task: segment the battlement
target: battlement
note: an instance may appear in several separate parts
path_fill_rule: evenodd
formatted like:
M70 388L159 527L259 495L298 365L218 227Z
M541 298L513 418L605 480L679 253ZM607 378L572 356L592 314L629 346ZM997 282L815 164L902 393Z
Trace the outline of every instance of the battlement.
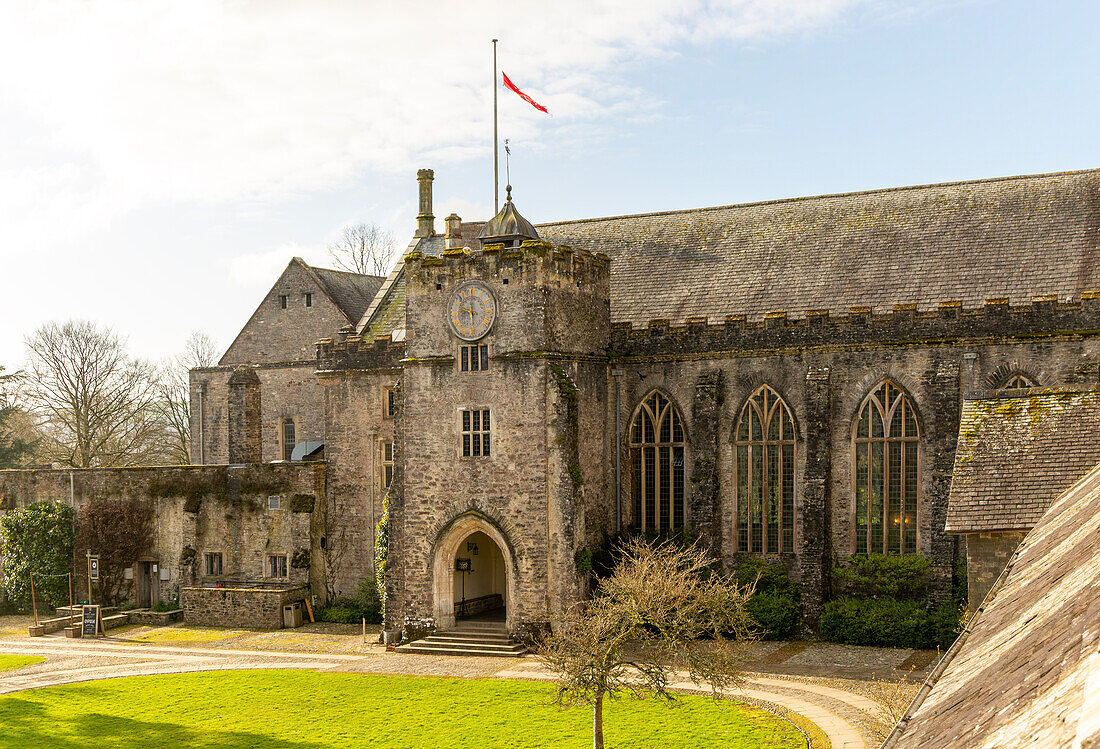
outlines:
M537 240L526 240L516 247L508 247L500 243L488 244L479 251L467 247L447 249L437 258L418 251L409 252L404 258L409 279L427 283L440 283L440 275L449 275L454 281L474 277L497 277L523 279L538 285L560 285L564 283L583 285L599 285L609 283L610 259L608 255Z
M1067 334L1100 335L1100 291L1088 291L1078 301L1059 301L1054 295L1037 297L1029 304L1011 306L1007 299L988 299L982 307L966 309L959 300L941 300L936 309L918 311L915 304L898 304L889 312L876 314L868 307L851 307L847 315L833 315L827 310L807 310L802 317L792 319L786 310L771 311L758 320L748 320L744 315L730 316L720 323L713 323L702 317L688 317L684 325L671 325L667 319L651 319L646 327L636 328L629 323L613 323L611 335L611 350L618 356L645 356L768 348L805 347L870 343L882 344L977 339L1033 338Z
M404 340L395 340L393 333L366 340L355 332L354 326L346 326L339 331L337 339L329 338L322 339L316 342L318 373L348 370L369 370L398 369L404 354Z

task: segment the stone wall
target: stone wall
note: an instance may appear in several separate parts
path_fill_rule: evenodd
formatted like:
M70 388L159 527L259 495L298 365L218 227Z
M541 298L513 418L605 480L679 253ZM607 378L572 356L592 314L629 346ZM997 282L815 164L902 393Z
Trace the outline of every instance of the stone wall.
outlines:
M267 562L270 554L288 555L288 582L308 585L323 598L325 570L319 551L324 522L326 471L325 464L279 464L271 465L59 470L0 470L0 514L40 501L60 502L79 509L96 499L131 499L150 503L155 520L154 547L148 552L168 573L169 579L160 583L160 600L175 599L179 587L206 580L203 553L214 552L223 554L223 573L217 580L269 580ZM86 590L82 549L77 549L75 589ZM269 510L268 497L279 497L280 510Z
M966 547L968 598L968 606L971 611L976 610L1000 575L1021 542L1026 535L1026 531L1003 531L999 532L975 533L966 534Z
M311 592L306 585L273 588L247 587L182 587L180 591L180 602L185 623L192 625L202 625L251 628L283 628L283 606L307 599Z
M311 361L258 365L251 367L260 381L260 460L266 462L283 459L281 426L284 419L289 418L295 422L295 441L325 441L324 390L316 377L317 361ZM190 374L191 428L191 462L195 465L229 463L228 440L228 380L235 367L193 369ZM200 399L200 388L206 388ZM200 400L202 419L200 428Z
M1100 337L1072 331L1100 328L1100 310L1095 299L1061 305L1048 300L1018 309L995 303L969 314L947 305L938 313L920 314L904 309L881 317L855 311L847 318L816 316L793 323L778 315L755 325L736 319L719 326L696 324L674 329L658 321L649 330L613 329L614 367L622 372L620 414L625 444L633 412L654 388L666 393L679 408L688 432L689 511L694 529L717 548L728 565L736 562L734 459L733 432L746 399L762 384L769 384L790 407L799 436L796 447L796 552L778 555L801 583L804 608L811 625L823 601L831 595L828 570L851 554L853 428L862 400L885 378L903 388L916 408L921 434L920 469L919 550L933 561L933 598L948 597L959 543L943 531L962 399L970 391L994 387L1013 372L1022 372L1044 388L1097 383ZM632 524L628 472L624 470L622 491L625 525ZM608 378L609 401L614 397L615 378ZM626 444L620 448L624 466L629 464ZM614 435L614 413L605 432Z

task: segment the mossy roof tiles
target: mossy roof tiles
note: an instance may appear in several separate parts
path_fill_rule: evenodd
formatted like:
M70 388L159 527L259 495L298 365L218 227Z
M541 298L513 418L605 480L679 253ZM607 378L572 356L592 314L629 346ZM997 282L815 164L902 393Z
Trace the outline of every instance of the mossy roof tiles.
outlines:
M964 401L948 506L946 530L950 532L973 532L1003 530L1027 530L1033 527L1054 500L1100 459L1100 392L1034 391L1018 397L997 397Z
M1078 298L1082 292L1100 288L1100 170L899 188L670 212L537 224L540 235L549 242L611 254L611 320L641 327L659 317L681 325L690 317L704 317L715 324L734 314L758 320L771 310L787 310L792 319L814 309L844 314L853 306L867 306L874 312L888 312L899 304L915 304L918 310L935 309L944 300L959 300L964 308L980 307L991 297L1023 305L1039 295Z

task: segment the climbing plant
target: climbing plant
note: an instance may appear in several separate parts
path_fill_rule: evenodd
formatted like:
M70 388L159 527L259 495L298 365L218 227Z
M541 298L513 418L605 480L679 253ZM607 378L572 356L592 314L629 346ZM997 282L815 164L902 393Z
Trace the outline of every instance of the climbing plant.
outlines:
M8 604L19 610L29 610L31 605L30 574L34 573L36 602L40 605L56 606L68 603L68 582L65 575L72 570L74 537L73 509L64 504L39 502L8 513L0 522L0 541L4 562L4 586L7 592Z
M381 602L383 623L386 621L386 604L385 573L387 564L389 547L389 503L391 492L387 491L382 502L382 513L376 527L375 540L375 582Z

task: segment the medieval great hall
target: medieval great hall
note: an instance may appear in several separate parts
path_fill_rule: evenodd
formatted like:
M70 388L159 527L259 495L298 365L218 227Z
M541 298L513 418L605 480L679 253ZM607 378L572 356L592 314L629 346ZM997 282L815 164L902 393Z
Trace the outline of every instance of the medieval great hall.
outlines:
M728 567L745 554L781 561L798 585L808 628L831 595L829 571L857 553L922 554L932 560L934 597L947 597L956 559L968 559L971 599L983 597L1025 529L1015 521L987 522L996 508L948 516L962 415L969 404L1038 393L1089 391L1100 381L1100 275L1096 262L1100 232L1100 170L908 187L650 214L531 224L510 197L489 222L464 221L453 213L436 226L430 170L420 170L418 228L394 270L386 278L335 272L292 260L216 367L191 371L192 467L144 472L9 472L1 487L15 505L54 495L77 503L93 495L147 496L158 504L159 593L214 577L302 584L319 596L350 590L373 573L376 527L388 512L387 619L416 618L445 627L477 605L503 609L509 625L545 619L585 594L590 581L582 563L621 532L685 532L707 544ZM1049 480L1064 490L1085 471L1070 465Z

